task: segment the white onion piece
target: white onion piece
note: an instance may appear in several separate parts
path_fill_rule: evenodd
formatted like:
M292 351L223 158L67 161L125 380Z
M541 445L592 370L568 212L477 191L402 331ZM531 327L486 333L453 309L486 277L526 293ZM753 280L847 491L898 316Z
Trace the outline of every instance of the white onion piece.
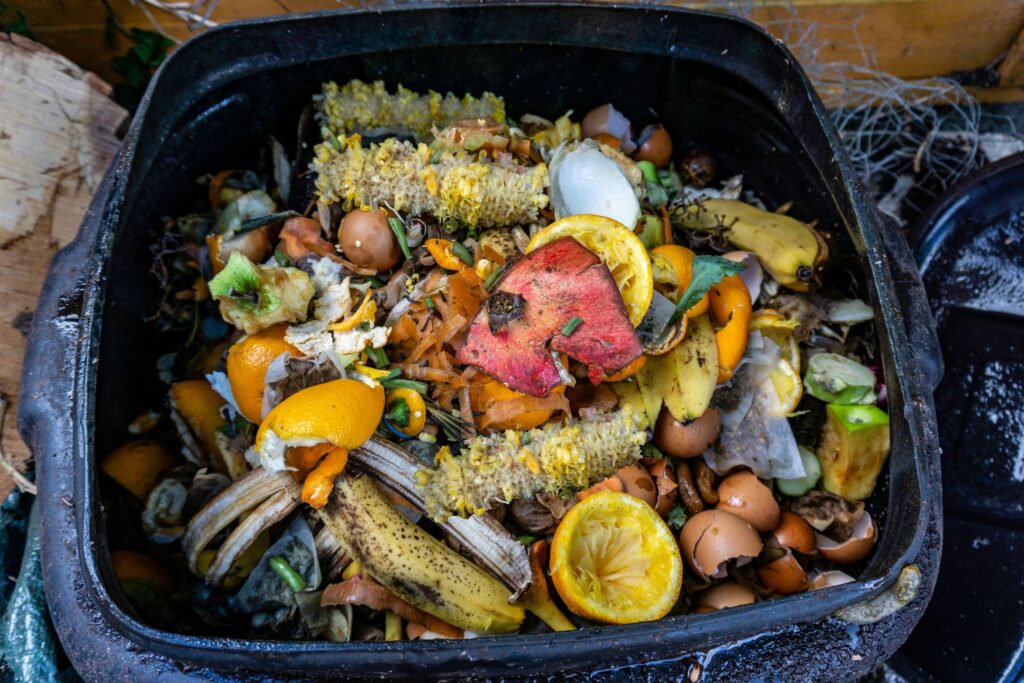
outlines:
M570 149L562 148L556 154L551 165L551 184L552 204L557 218L579 214L592 214L608 217L632 229L640 218L640 205L632 185L616 163L602 153L593 141L588 140Z
M752 304L756 303L761 293L761 288L764 278L764 270L756 255L750 252L742 251L732 251L722 255L726 258L736 262L745 264L746 268L738 274L749 292Z

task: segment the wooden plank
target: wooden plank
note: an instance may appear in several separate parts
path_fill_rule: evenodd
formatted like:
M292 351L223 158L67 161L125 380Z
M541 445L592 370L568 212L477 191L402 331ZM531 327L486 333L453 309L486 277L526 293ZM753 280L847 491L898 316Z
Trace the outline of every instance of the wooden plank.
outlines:
M863 63L863 49L875 55L880 69L901 77L925 77L981 68L998 60L1024 28L1024 0L799 0L769 0L752 8L751 19L778 32L791 18L794 7L803 26L814 25L822 46L820 60ZM127 48L123 40L109 48L104 41L105 16L94 0L37 0L24 9L35 34L45 43L106 78L115 79L109 60ZM335 8L361 4L354 0L219 0L210 18L218 22L283 13ZM110 4L126 27L153 28L145 12L127 0L110 0ZM149 11L165 32L181 40L189 37L189 31L180 20L153 8ZM668 4L714 7L715 1L688 2L680 1ZM1014 78L1024 78L1015 71Z
M1019 33L1009 49L999 67L998 74L1000 87L1006 88L1016 85L1024 85L1024 31Z
M109 98L110 87L92 74L84 71L64 57L24 38L0 34L0 135L0 280L0 371L0 391L15 400L3 426L2 445L7 456L18 463L28 459L28 450L17 434L14 419L27 327L50 261L57 248L69 242L76 233L83 214L118 147L115 131L128 114ZM13 485L5 473L0 472L0 498L5 497Z

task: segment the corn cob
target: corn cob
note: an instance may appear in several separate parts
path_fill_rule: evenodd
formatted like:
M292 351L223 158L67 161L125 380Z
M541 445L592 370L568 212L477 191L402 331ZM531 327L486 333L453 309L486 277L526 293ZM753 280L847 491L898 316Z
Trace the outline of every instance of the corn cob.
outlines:
M531 497L541 491L560 493L583 489L641 458L641 447L646 440L643 417L629 405L611 415L589 420L570 419L561 424L551 424L525 432L507 431L503 434L475 438L467 443L459 457L454 456L445 448L436 456L434 469L421 469L417 474L417 482L424 492L424 499L433 517L441 521L452 515L466 515L483 512L496 503Z
M462 150L436 151L421 143L417 146L393 137L364 149L359 134L319 144L316 148L312 167L317 173L317 190L321 199L328 204L341 202L345 209L378 207L386 204L397 211L418 215L430 213L440 221L453 220L472 228L525 224L538 219L540 209L547 205L548 172L545 164L526 166L513 163L499 163L482 154L468 153Z
M444 95L431 90L424 96L399 85L394 95L388 92L383 81L375 81L371 85L358 80L353 80L342 86L332 81L322 84L322 94L316 98L319 122L335 135L383 128L391 132L407 132L419 139L428 139L433 124L442 127L458 119L491 117L501 124L506 120L503 99L487 91L477 98L467 94L460 99L451 93Z

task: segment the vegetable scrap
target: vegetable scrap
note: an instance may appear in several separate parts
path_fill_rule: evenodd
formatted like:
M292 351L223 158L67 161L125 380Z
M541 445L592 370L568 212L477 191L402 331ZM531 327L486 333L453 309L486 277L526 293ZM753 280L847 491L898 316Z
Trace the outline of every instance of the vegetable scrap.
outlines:
M452 95L354 81L325 84L309 105L320 131L301 126L294 159L282 143L270 140L269 166L204 175L209 210L169 220L154 250L153 275L165 295L150 322L182 342L156 368L167 387L167 406L149 405L99 467L109 482L108 522L126 542L113 554L118 577L145 619L183 632L329 641L455 638L624 624L740 607L854 580L845 570L869 557L882 531L865 508L883 472L891 441L871 310L850 278L830 276L827 238L789 201L776 212L760 197L713 151L684 146L669 121L636 126L609 103L582 116L511 115L499 94Z

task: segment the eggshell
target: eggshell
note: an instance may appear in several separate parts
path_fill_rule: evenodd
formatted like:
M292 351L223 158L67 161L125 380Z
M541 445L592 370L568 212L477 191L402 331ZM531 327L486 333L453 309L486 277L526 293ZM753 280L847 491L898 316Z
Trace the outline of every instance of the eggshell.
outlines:
M774 593L781 595L787 595L804 591L808 585L807 574L790 551L785 555L759 568L758 574L763 585Z
M657 421L654 432L654 441L661 450L674 457L686 458L699 456L717 440L721 427L721 418L718 408L710 408L702 415L688 424L684 424L674 419L667 408L663 408Z
M761 533L772 531L780 522L780 509L772 494L771 490L750 471L741 471L730 475L721 482L718 488L719 501L716 508L735 514L749 523Z
M693 612L700 613L740 606L754 603L756 598L754 592L748 588L730 580L701 591L694 596L697 607Z
M839 564L853 564L866 558L872 552L877 540L877 533L876 528L868 513L864 512L863 516L854 524L852 537L843 542L837 542L820 533L815 533L819 553L826 559Z
M779 523L772 533L779 547L796 551L808 555L813 554L817 548L814 530L803 518L796 514L788 511L781 512Z
M663 517L669 512L677 500L678 490L678 483L675 471L668 459L660 459L648 466L648 470L655 483L657 492L655 507L656 512Z
M659 168L663 167L671 160L673 148L671 136L662 125L653 125L645 128L642 132L638 141L639 145L634 156L637 161L649 161Z
M365 211L357 209L346 214L339 227L338 241L345 258L359 266L377 271L387 271L394 267L402 257L402 253L389 223L387 213L381 210Z
M706 510L690 518L684 525L680 533L680 545L684 558L697 575L704 580L712 578L724 578L726 574L726 563L735 559L738 566L747 563L761 553L763 545L757 532L744 520L729 512L718 510Z
M635 145L632 140L631 122L610 103L597 107L586 114L581 122L581 135L586 138L594 138L602 134L617 138L624 152L628 154L635 150Z
M809 590L819 590L821 589L853 582L855 579L851 576L840 570L829 570L831 571L820 572L813 574L809 578Z
M634 464L621 469L615 475L622 481L625 492L645 502L654 508L657 497L657 490L653 479L646 469L640 465Z

